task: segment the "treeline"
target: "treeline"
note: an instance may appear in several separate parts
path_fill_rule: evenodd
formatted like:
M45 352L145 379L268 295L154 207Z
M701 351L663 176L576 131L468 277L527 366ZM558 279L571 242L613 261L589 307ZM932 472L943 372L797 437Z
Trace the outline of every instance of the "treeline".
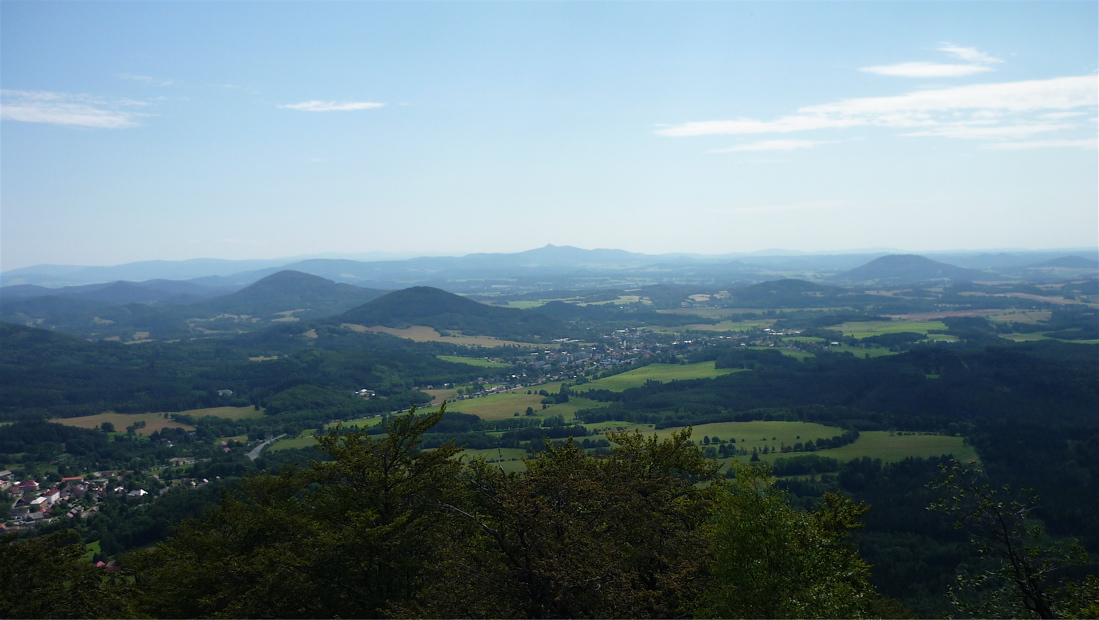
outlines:
M42 330L0 323L0 378L0 420L83 416L110 410L121 412L176 411L224 405L264 405L270 400L277 410L290 410L300 398L293 389L307 384L336 392L370 388L381 398L373 402L365 402L355 411L367 413L407 408L424 397L413 390L413 386L466 381L477 376L474 368L437 359L438 351L452 352L455 348L413 343L382 335L359 334L335 327L317 329L316 339L281 328L231 339L127 346L110 342L90 342ZM345 415L332 413L328 420ZM228 389L233 396L221 396Z
M175 451L160 442L147 440L122 434L110 435L99 430L85 429L38 421L24 421L0 426L0 463L25 463L36 469L35 464L55 463L63 475L81 475L91 470L142 469L156 465L175 455Z

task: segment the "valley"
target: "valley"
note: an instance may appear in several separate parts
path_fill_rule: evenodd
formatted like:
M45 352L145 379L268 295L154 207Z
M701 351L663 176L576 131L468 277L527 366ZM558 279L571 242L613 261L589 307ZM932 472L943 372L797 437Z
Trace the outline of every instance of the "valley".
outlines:
M1045 499L1038 514L1054 536L1074 536L1089 550L1099 549L1097 507L1080 497L1099 497L1099 438L1093 416L1099 407L1099 281L1091 264L1005 273L939 264L921 257L883 257L843 270L799 262L795 278L744 270L697 269L689 279L672 268L663 282L652 282L651 272L592 267L597 257L587 256L587 268L629 283L614 287L561 288L577 281L554 278L486 291L487 283L531 268L503 262L477 285L474 270L452 290L421 285L393 290L373 289L281 269L238 290L198 301L135 296L142 283L29 291L26 284L0 288L0 465L5 496L0 512L5 530L27 534L74 527L97 558L114 563L133 549L162 541L171 527L215 501L216 489L237 489L248 476L330 462L326 438L357 432L378 441L411 410L440 419L420 436L425 454L440 450L467 466L524 476L544 456L569 445L590 458L613 458L625 432L666 441L690 431L690 442L718 477L731 477L747 465L765 466L793 505L814 506L829 491L841 491L871 506L866 530L853 537L862 554L877 558L873 584L921 616L946 613L944 581L903 577L917 565L939 562L941 575L972 559L946 524L910 523L898 510L923 511L929 501L926 489L938 465L956 461L983 467L998 484L1034 487ZM882 556L914 541L923 549L901 557Z

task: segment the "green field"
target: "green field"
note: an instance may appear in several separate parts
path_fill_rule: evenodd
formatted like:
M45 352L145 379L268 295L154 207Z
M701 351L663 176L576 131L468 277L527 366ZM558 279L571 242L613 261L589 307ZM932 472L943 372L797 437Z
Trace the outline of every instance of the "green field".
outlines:
M829 351L840 353L850 353L859 358L863 358L867 357L872 358L896 354L885 347L878 346L856 347L842 344L840 345L833 345L828 347Z
M814 356L814 353L783 347L774 347L753 346L749 347L744 347L745 349L756 350L776 350L783 355L795 358L800 361Z
M885 431L867 431L860 433L860 437L856 442L840 448L819 451L815 453L845 461L865 456L887 462L896 462L908 457L933 457L948 454L953 455L955 459L965 462L974 462L978 460L976 450L971 446L964 445L964 438L938 435L898 435Z
M301 432L297 437L282 439L270 445L265 449L268 451L274 451L292 448L302 448L312 446L316 444L316 439L314 435L317 431L316 429L308 429Z
M177 413L190 415L196 418L210 416L225 418L233 420L252 418L261 418L264 414L263 410L257 410L253 407L249 406L243 407L220 407L183 411Z
M765 421L751 421L747 422L722 422L695 426L692 430L692 440L701 445L704 436L717 437L725 441L736 439L736 447L750 450L754 447L761 449L766 445L774 449L780 449L782 445L792 445L798 442L834 437L843 433L843 429L808 422ZM658 436L664 439L681 428L668 428L656 431Z
M89 563L93 560L94 556L101 553L101 544L99 540L90 543L86 543L85 547L86 551L82 559Z
M504 363L491 361L479 358L474 358L457 356L441 355L437 355L436 358L446 361L471 365L480 367L495 368L506 368L510 366Z
M772 326L776 321L773 319L761 319L759 320L731 321L724 321L714 324L706 324L706 323L667 327L661 326L653 326L644 328L652 331L663 333L682 333L691 331L720 332L744 332L754 328L764 328Z
M338 422L346 428L352 427L363 428L367 428L381 424L383 418L379 415L361 418ZM325 429L327 429L335 427L337 423L330 423L325 425Z
M860 339L879 335L904 332L915 332L925 334L933 330L946 330L947 326L941 321L934 320L930 321L911 321L898 320L894 321L879 321L849 322L834 326L831 326L827 329L840 331L844 334Z
M475 415L485 420L496 420L511 417L517 412L521 415L525 415L525 411L529 406L537 412L541 412L541 401L543 397L537 393L537 389L546 389L539 386L534 386L532 394L527 394L525 389L501 393L454 402L448 405L448 410Z
M1013 309L995 313L988 316L988 320L995 322L1012 323L1038 324L1049 321L1052 315L1052 311L1046 310L1021 310Z
M493 449L476 450L468 449L463 451L460 456L466 462L479 457L485 459L488 463L497 465L505 472L525 471L525 465L523 460L527 455L525 450L512 448L497 448Z
M1061 342L1065 342L1079 344L1099 344L1099 340L1094 339L1086 340L1069 340L1052 338L1041 332L1036 333L1020 333L1000 334L999 337L1016 342L1031 342L1043 340L1057 340Z
M545 417L559 415L567 422L575 420L575 412L580 409L587 409L604 407L608 404L582 397L571 396L569 402L551 405L544 410L539 410L535 408L540 417Z
M649 379L664 382L675 380L707 378L711 378L737 371L742 369L716 369L713 361L690 364L653 364L623 373L599 379L577 387L577 392L589 389L603 389L618 392L629 388L643 386Z

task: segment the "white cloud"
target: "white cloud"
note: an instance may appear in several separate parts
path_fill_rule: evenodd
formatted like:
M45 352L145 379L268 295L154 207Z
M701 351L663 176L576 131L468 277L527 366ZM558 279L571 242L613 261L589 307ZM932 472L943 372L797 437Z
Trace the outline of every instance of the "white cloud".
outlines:
M865 124L857 119L830 118L820 115L813 116L803 115L783 117L775 121L762 121L754 119L742 119L727 121L690 122L661 128L655 131L661 135L677 137L688 136L729 134L782 133L830 128L843 128Z
M947 43L941 43L937 49L953 56L969 64L945 64L919 61L894 64L864 67L860 71L888 76L922 78L943 77L958 77L971 75L993 70L989 65L1003 61L972 48L966 48Z
M123 128L137 126L136 114L127 111L122 107L146 105L142 102L126 100L120 101L111 101L86 95L37 91L2 90L0 94L2 101L0 105L0 119L23 122L42 123L105 128Z
M972 63L981 64L990 64L1001 63L1003 60L989 55L974 48L968 47L963 47L950 43L940 43L936 50L950 54L961 60Z
M314 112L341 111L348 111L380 108L387 104L374 102L328 102L316 100L312 100L296 104L280 105L280 108Z
M827 104L802 108L799 112L815 115L857 116L920 112L940 112L958 110L1001 110L1017 112L1030 112L1049 109L1064 110L1097 105L1099 101L1099 79L1091 75L1040 80L972 85L920 91L898 96L853 99Z
M937 135L961 137L976 125L992 126L1010 120L1018 127L1047 127L1066 128L1070 126L1042 123L1025 116L1040 113L1076 112L1099 104L1099 82L1094 75L974 85L916 91L896 96L848 99L832 103L803 107L794 114L773 120L745 119L693 122L658 127L656 134L673 137L711 135L737 135L794 132L867 126L899 128L920 128L930 133L936 128L947 127Z
M1071 125L1063 124L1034 124L991 126L977 126L959 123L961 124L948 124L928 130L903 134L907 136L922 136L945 137L969 139L1018 139L1032 136L1036 134L1071 128Z
M889 76L924 78L933 77L960 77L988 71L992 71L990 67L979 65L969 65L941 64L925 62L908 62L891 65L863 67L860 71Z
M714 209L715 212L727 214L764 214L805 211L818 211L835 209L850 206L850 202L837 200L827 200L823 201L817 201L767 205L754 205L742 207L731 207Z
M1043 114L1039 117L1045 119L1058 120L1076 117L1084 116L1086 114L1083 112L1058 112L1054 113Z
M1044 148L1079 148L1095 150L1099 148L1099 139L1093 138L1083 139L1039 140L1033 141L1011 142L995 143L983 146L982 148L1000 150L1018 150Z
M819 141L790 139L788 140L767 140L720 149L711 150L712 153L719 153L745 151L769 151L773 150L786 151L812 148L818 145L834 143L831 141Z

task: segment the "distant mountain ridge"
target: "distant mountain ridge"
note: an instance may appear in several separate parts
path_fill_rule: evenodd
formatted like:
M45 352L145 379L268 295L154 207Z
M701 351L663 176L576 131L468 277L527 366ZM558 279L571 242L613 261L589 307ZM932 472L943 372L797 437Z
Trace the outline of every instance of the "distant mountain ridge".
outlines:
M510 293L554 289L596 289L623 285L648 286L659 284L730 284L759 281L774 276L775 272L831 274L852 270L876 258L891 255L876 249L834 253L779 251L709 255L680 253L647 254L614 249L588 249L551 245L515 253L476 253L459 256L430 256L370 261L318 257L241 261L205 259L182 261L147 261L110 267L42 265L0 272L1 296L33 296L34 290L12 286L44 286L52 288L125 281L147 287L153 282L175 281L223 291L237 290L282 270L300 271L336 282L378 289L396 290L413 286L430 286L470 294L491 294L507 288ZM935 253L944 262L955 266L1006 272L1012 268L1031 267L1041 262L1069 255L1095 259L1097 250L1032 251L1016 250L998 253ZM145 303L178 303L155 301Z

